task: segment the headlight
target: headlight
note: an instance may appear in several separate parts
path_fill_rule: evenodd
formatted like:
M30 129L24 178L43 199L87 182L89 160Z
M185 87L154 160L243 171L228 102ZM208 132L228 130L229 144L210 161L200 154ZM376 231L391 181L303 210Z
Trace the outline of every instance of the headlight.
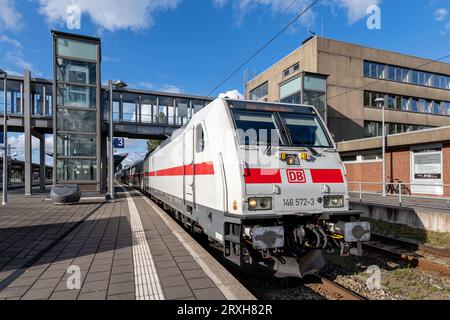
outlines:
M331 195L327 196L324 196L324 207L327 208L339 208L344 207L344 196L340 195Z
M248 201L248 209L251 211L267 210L271 210L272 208L272 198L266 197L264 197L259 198L249 198Z

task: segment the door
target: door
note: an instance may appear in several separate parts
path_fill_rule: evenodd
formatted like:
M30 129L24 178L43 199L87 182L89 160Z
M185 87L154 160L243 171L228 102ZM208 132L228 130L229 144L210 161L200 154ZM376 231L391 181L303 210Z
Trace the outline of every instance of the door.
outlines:
M194 192L195 188L194 165L194 131L192 127L184 131L184 157L183 155L184 163L184 173L183 177L184 183L184 196L185 204L192 207L195 201L195 197Z

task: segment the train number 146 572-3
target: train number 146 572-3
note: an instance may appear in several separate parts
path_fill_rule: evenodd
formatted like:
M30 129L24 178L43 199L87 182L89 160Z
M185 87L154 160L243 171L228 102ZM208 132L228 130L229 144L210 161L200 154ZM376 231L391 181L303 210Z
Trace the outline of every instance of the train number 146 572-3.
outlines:
M283 199L283 206L287 207L302 206L314 206L315 204L315 199L313 198L307 199L309 198L291 198L289 199Z

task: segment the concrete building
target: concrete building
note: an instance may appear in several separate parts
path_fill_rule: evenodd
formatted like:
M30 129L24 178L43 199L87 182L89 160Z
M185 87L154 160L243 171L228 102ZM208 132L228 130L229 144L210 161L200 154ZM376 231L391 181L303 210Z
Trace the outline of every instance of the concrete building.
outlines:
M385 100L387 129L390 134L394 134L428 128L450 125L450 64L357 45L319 37L314 37L306 41L296 50L247 83L246 88L247 99L311 104L317 107L337 141L344 141L381 135L381 112L375 104L375 99L382 96Z

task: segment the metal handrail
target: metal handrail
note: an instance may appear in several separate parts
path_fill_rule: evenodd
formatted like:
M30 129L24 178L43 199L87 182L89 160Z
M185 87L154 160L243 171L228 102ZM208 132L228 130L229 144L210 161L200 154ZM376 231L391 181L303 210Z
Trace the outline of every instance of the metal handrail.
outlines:
M433 196L407 194L403 194L402 189L403 186L433 186L445 188L449 188L450 184L437 184L417 183L395 182L384 183L382 182L365 182L359 181L357 182L353 181L347 183L350 185L359 185L359 191L355 191L349 190L349 193L359 192L359 201L362 202L362 195L364 194L381 195L383 191L379 192L363 191L363 185L382 186L384 190L390 185L394 186L398 186L398 192L391 194L386 195L388 196L397 196L399 204L402 207L404 198L430 199L434 199L448 200L446 205L450 207L450 197L444 197L439 195Z

